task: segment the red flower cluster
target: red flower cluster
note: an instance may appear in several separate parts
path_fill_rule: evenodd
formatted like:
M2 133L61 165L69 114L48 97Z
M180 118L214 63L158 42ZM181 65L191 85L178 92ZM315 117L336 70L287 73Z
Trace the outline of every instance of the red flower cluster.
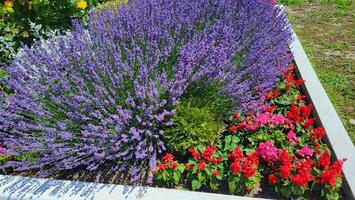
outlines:
M152 172L152 174L156 174L158 169L159 170L164 171L168 169L176 170L176 169L178 165L179 164L175 161L174 160L174 156L170 153L166 153L164 157L160 160L163 162L157 164L157 166Z
M318 162L316 163L316 167L325 169L329 167L330 163L330 156L328 150L324 150L326 151L318 158Z
M212 172L212 176L218 176L219 174L218 170L216 170Z
M268 106L264 108L265 113L266 112L273 113L277 108L277 106L275 105L270 105L272 106Z
M279 149L278 154L279 159L277 161L273 162L272 169L277 171L276 173L272 173L268 175L268 179L269 183L273 185L278 183L283 180L291 179L292 183L300 187L308 185L311 181L315 181L320 184L324 184L333 189L341 176L342 170L342 166L346 159L335 161L331 166L329 151L325 149L324 153L318 158L317 162L314 162L310 157L306 159L299 159L294 155L290 154L285 150ZM314 170L315 166L319 171ZM321 175L314 175L319 172ZM320 149L315 149L317 150L321 153Z
M290 89L293 86L297 86L295 87L300 88L300 85L305 82L304 81L303 79L297 79L296 81L295 76L294 72L293 72L296 67L294 66L289 66L290 70L286 71L283 75L286 80L286 84L285 85L286 89Z
M307 129L309 129L313 124L316 119L317 118L312 118L308 120L304 123L304 127Z
M170 153L166 153L166 155L162 158L162 162L172 162L174 158L174 156Z
M203 161L198 164L198 169L202 171L203 170L205 169L206 165L205 161Z
M213 157L214 153L217 148L215 145L209 145L211 146L207 146L203 152L202 155L197 151L193 148L189 148L187 152L191 153L193 159L197 161L201 160L200 161L200 163L198 165L198 169L203 170L204 170L206 166L206 162L211 163L215 165L217 165L222 161L222 157L216 157L218 158ZM190 166L186 167L186 164L185 167L186 168L190 168Z
M300 161L300 162L296 167L296 168L298 171L298 172L294 177L293 175L292 182L295 184L301 187L306 185L315 178L312 175L312 167L313 161L310 159L304 159Z
M228 158L232 160L233 161L230 165L230 168L233 172L236 175L242 172L243 174L246 178L250 178L256 175L257 169L257 167L259 163L259 158L257 152L255 152L245 157L244 156L239 147L237 146L232 153L228 154Z
M311 138L313 139L317 139L319 140L326 135L325 129L322 127L317 127L319 128L314 128L310 134Z
M274 184L278 183L279 181L279 179L273 174L269 174L268 178L269 182L269 183Z
M333 164L323 171L322 170L322 174L317 178L320 178L316 181L320 184L326 184L330 186L328 187L334 188L337 181L341 176L343 163L347 160L345 159L337 161L336 160Z
M279 90L275 89L276 90L270 90L267 94L266 92L265 97L269 99L273 99L277 97L278 97L279 93Z
M309 116L311 112L312 103L306 106L296 106L294 100L291 105L291 110L286 114L286 118L296 123L301 123L305 121Z
M188 151L190 153L191 153L194 160L198 160L200 157L200 153L198 152L193 148L189 148Z
M279 169L280 174L282 178L287 179L291 176L291 170L292 166L289 154L288 153L286 150L279 150L279 157L281 164L280 168Z
M229 131L233 133L234 133L239 130L242 130L244 128L244 124L242 122L240 125L236 126L237 125L232 125L229 127Z

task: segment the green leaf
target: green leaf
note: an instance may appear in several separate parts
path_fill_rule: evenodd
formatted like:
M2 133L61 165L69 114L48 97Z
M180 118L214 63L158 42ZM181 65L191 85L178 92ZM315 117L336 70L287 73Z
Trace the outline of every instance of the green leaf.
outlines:
M198 179L201 183L202 182L204 181L206 177L203 172L199 173L198 174Z
M178 171L183 172L185 169L185 165L183 164L179 164L177 168Z
M180 181L181 177L181 174L179 172L175 171L173 174L173 177L175 185L178 185Z
M192 183L192 189L193 191L197 190L201 187L201 183L197 180L193 180Z
M229 191L231 194L235 194L236 192L236 184L234 178L235 177L229 176L228 179L228 185Z
M233 136L232 139L233 144L238 144L240 142L240 138L236 136Z
M164 181L167 181L168 177L168 175L167 171L165 171L162 173L162 177Z
M218 189L219 183L220 182L216 181L218 180L212 177L210 180L210 188L213 190L217 190Z

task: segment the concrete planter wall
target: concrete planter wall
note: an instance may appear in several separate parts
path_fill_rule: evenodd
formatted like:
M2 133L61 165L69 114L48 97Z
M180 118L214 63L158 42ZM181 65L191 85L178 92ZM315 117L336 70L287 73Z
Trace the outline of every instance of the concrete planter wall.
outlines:
M129 200L137 199L154 200L163 200L167 199L172 200L234 200L238 199L243 200L256 200L256 198L242 197L237 196L187 191L157 188L143 187L137 187L120 185L89 183L74 181L66 181L47 179L30 178L26 177L0 175L0 200L7 199L20 199L27 200L31 199L40 200L87 200L91 199L100 200L118 200L122 199ZM343 168L344 178L343 190L347 200L353 200L355 193L355 149L346 131L334 109L312 67L296 35L295 40L291 45L291 49L298 67L298 76L306 81L303 90L313 105L314 114L319 119L317 123L325 128L327 132L327 139L332 149L333 153L337 159L348 158Z

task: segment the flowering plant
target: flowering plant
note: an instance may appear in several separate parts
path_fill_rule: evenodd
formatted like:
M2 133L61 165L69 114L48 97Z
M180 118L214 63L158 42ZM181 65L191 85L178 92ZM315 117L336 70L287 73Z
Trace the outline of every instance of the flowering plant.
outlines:
M159 161L157 167L152 172L159 185L164 186L171 186L172 182L174 187L186 187L195 190L203 188L213 191L220 190L222 185L228 185L228 191L232 194L243 194L251 192L251 190L260 184L260 172L258 168L259 164L259 159L256 151L246 153L237 145L240 141L238 137L229 135L222 140L216 145L202 146L198 146L195 148L189 148L188 151L190 155L184 164L179 164L171 159L167 162L167 157L175 158L171 154L167 154ZM177 169L177 166L184 166L184 168ZM163 179L163 174L168 177L164 178ZM175 181L170 181L173 177Z
M266 93L267 100L261 106L263 111L259 113L240 114L236 113L227 121L228 125L223 138L214 146L192 148L188 150L191 154L192 158L182 160L189 166L183 181L179 186L191 183L193 191L202 187L214 190L221 190L221 185L228 185L230 194L242 194L248 191L255 191L263 177L275 192L287 197L305 197L313 194L329 200L338 199L342 180L342 166L346 159L336 161L332 163L330 159L330 151L327 146L322 140L326 133L323 127L315 127L315 118L311 117L311 104L307 104L305 97L301 95L299 88L303 81L295 78L294 71L295 67L291 66L289 70L284 73L284 78L276 88ZM214 161L219 158L219 162L215 163L210 160ZM242 145L244 150L240 150Z
M33 48L24 47L22 51L8 67L9 75L3 80L13 91L13 95L0 94L0 140L9 148L12 155L33 155L33 159L8 162L4 165L17 171L32 171L43 177L70 171L84 170L89 179L101 180L112 176L101 171L113 171L124 177L114 176L116 183L126 179L133 183L144 182L148 179L148 174L156 165L156 158L167 149L164 140L165 131L174 124L173 118L176 113L176 106L188 95L188 90L201 87L200 83L221 85L216 92L231 99L236 105L233 110L259 110L257 106L264 97L262 91L268 90L274 86L281 72L277 68L285 69L291 57L286 51L292 38L285 12L275 10L273 5L263 0L221 1L190 0L174 1L145 0L143 1L129 1L127 7L117 5L118 9L105 9L90 13L90 17L87 29L76 22L71 33L61 37L38 42ZM213 101L206 105L221 104Z
M182 173L184 172L185 168L184 164L180 164L176 161L174 161L174 157L171 153L166 153L164 157L162 157L161 161L157 163L157 164L156 168L152 171L152 173L155 177L156 180L158 184L160 183L164 183L166 187L170 187L177 186L181 184Z

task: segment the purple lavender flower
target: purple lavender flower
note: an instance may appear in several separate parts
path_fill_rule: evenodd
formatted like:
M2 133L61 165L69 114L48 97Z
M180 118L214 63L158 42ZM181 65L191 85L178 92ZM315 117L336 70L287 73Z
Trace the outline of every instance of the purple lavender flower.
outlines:
M137 182L150 169L154 168L156 154L166 150L162 141L165 129L172 125L171 119L175 112L174 107L185 93L189 85L196 81L208 83L217 82L223 85L220 92L229 95L239 106L237 110L257 110L263 98L263 93L273 87L278 80L279 69L285 69L290 57L287 52L291 39L291 34L285 13L264 0L194 0L167 1L163 0L131 0L127 7L118 7L118 12L109 9L91 13L87 30L74 22L72 34L36 43L32 48L23 47L23 53L17 56L8 68L10 76L3 81L14 90L14 95L8 96L0 93L0 139L13 154L24 154L37 151L37 160L33 162L21 161L7 163L7 167L12 167L18 171L37 169L42 177L55 172L83 167L89 170L95 170L109 163L120 163L117 167L120 171L129 170L132 181Z

